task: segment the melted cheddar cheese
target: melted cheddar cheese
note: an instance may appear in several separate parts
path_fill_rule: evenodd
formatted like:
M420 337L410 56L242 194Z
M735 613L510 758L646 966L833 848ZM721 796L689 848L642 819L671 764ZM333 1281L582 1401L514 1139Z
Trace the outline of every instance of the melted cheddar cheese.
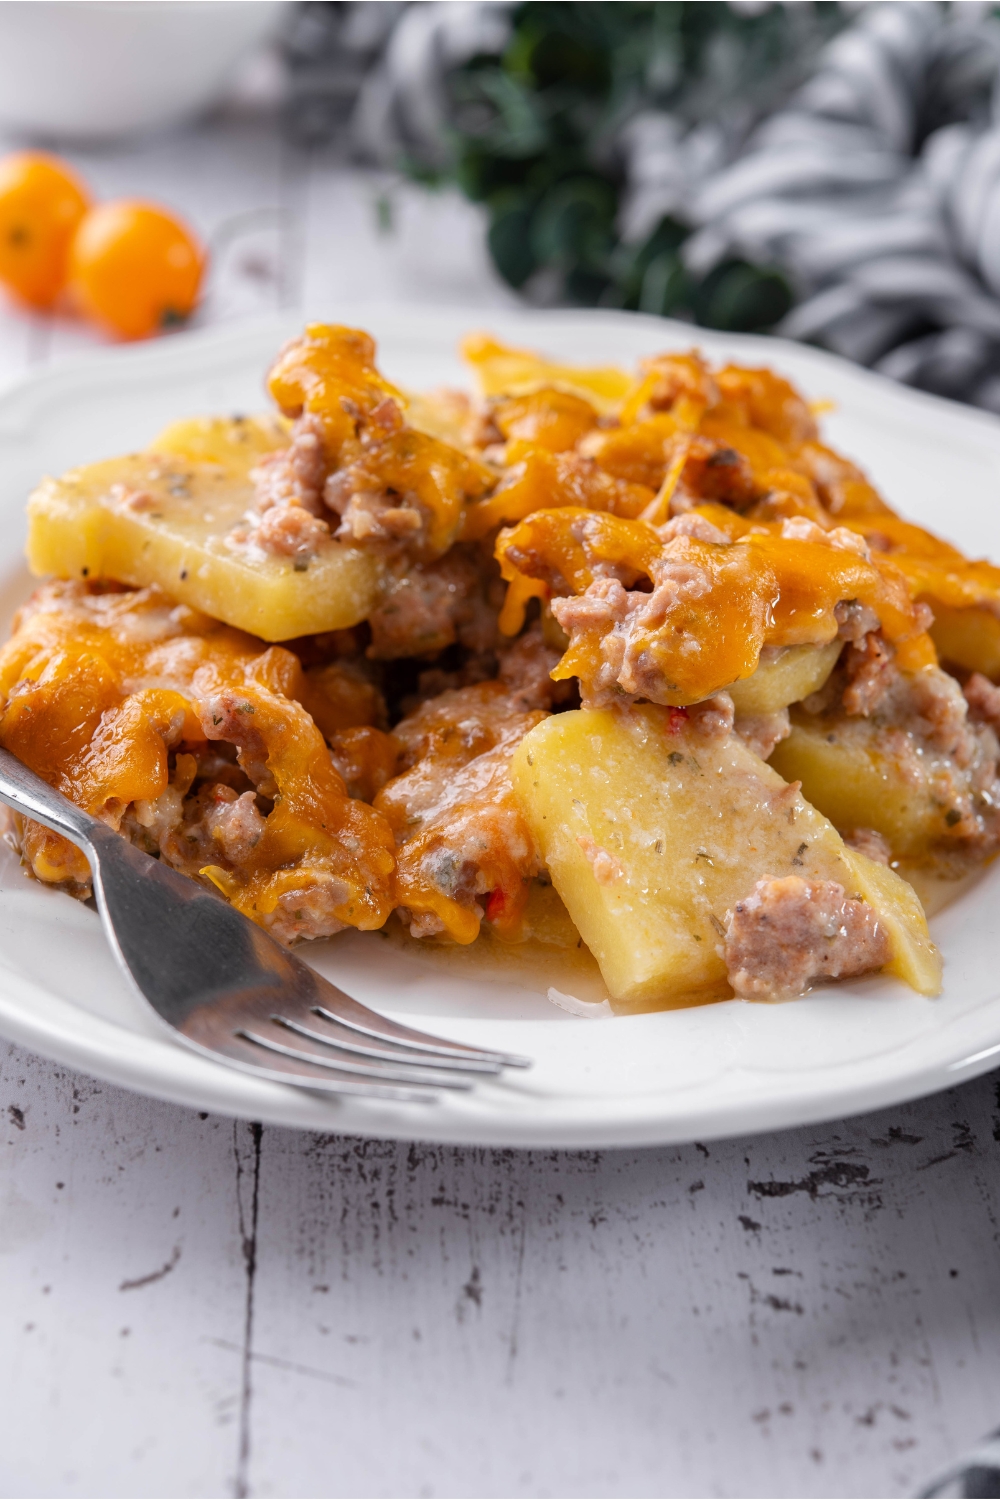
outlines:
M293 418L307 412L319 418L330 455L336 455L343 444L356 436L358 423L372 414L386 399L401 405L406 401L401 392L381 375L375 364L375 342L367 333L338 325L309 324L302 337L287 344L268 375L268 389L280 411Z
M643 695L665 704L685 705L698 702L755 672L763 648L828 643L837 637L836 605L850 599L872 610L886 636L913 666L935 661L933 645L925 632L925 617L914 605L904 576L891 563L830 544L826 534L814 527L815 540L786 535L778 524L759 524L743 529L742 535L713 542L680 535L665 544L649 524L568 507L536 512L518 526L502 532L496 546L505 578L541 580L551 592L584 594L610 565L633 585L644 576L652 581L654 602L658 581L668 589L659 612L652 606L635 648L654 665L664 690ZM595 674L607 628L600 616L565 655L555 675L589 681ZM695 581L688 594L670 586L677 574ZM507 615L506 626L516 632L523 623Z
M0 653L0 743L84 809L119 829L130 808L149 826L177 814L161 849L179 868L213 882L238 907L265 925L295 926L295 911L324 896L333 926L381 927L392 908L393 838L382 816L349 796L304 702L314 690L295 655L209 621L154 590L94 595L79 585L49 586L15 622L14 635ZM241 773L247 790L267 811L246 807L247 838L225 838L225 823L184 824L181 803L195 782L225 787ZM58 835L35 832L36 874L85 883L85 862ZM234 766L215 782L211 767L217 745L229 746Z

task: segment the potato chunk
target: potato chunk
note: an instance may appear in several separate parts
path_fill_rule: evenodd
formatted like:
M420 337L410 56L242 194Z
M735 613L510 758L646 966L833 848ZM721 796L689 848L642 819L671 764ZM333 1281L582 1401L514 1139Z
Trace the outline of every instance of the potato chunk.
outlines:
M226 465L245 473L266 454L287 445L291 436L291 424L279 415L261 414L248 417L198 417L176 421L164 428L148 446L148 452L172 455L189 460Z
M835 640L825 645L804 645L779 648L763 652L756 670L748 677L734 683L728 689L737 713L745 715L768 715L799 701L823 686L833 670L843 646L843 641Z
M995 681L1000 677L1000 616L986 607L951 608L933 599L934 620L930 632L940 658L970 671L977 671Z
M903 734L887 738L878 725L863 719L830 720L797 715L790 736L775 748L770 761L781 776L801 781L803 793L840 828L873 828L884 836L895 855L908 860L922 860L949 835L954 798L942 795L941 777L931 755L917 753Z
M229 549L224 540L253 501L250 471L261 456L288 441L281 423L269 419L215 420L178 423L161 435L153 449L69 471L59 479L45 479L28 501L28 562L33 573L68 578L110 579L140 587L156 585L173 597L218 619L271 642L347 627L365 618L379 599L380 563L371 554L333 540L324 541L307 566L288 557L250 555Z
M471 334L462 342L462 354L472 368L483 396L515 397L550 388L581 396L602 414L614 414L636 387L636 379L615 366L585 367L559 365L535 353L502 345L487 334Z
M583 710L555 715L539 724L524 739L514 757L512 780L553 882L621 1009L652 1009L729 995L724 962L718 950L728 910L750 893L758 879L791 875L841 883L848 895L869 900L888 929L892 956L887 968L925 994L939 987L940 963L915 893L900 877L847 848L831 824L736 737L709 743L665 710L651 704L629 710Z

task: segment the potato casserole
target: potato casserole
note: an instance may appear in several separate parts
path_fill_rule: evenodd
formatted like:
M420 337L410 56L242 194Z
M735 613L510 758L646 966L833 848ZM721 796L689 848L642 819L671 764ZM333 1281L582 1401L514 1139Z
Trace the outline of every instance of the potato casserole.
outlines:
M1000 848L1000 573L893 514L860 470L821 441L814 411L787 381L766 368L710 367L698 352L657 354L635 370L566 367L476 334L463 347L479 391L401 392L379 372L373 339L350 327L311 325L279 354L268 378L271 414L191 419L168 428L145 450L44 480L29 501L29 566L45 581L18 615L0 658L0 744L125 838L215 890L284 943L387 927L405 942L591 953L617 1011L801 995L817 983L884 971L931 995L941 982L919 892L953 888ZM84 898L91 892L87 862L71 844L27 819L11 832L30 875Z

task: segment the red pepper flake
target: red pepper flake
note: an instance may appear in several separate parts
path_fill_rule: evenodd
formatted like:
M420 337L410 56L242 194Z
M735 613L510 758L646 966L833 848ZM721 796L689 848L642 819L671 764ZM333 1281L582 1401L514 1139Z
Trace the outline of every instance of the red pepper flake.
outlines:
M679 733L689 718L687 709L680 707L669 707L668 730L669 733L674 734Z

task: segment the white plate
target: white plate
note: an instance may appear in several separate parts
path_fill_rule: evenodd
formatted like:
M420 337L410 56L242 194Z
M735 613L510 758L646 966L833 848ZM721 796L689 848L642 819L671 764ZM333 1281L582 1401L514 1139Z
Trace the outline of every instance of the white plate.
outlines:
M281 1124L375 1135L508 1145L621 1146L738 1134L842 1116L940 1089L1000 1063L1000 975L994 951L1000 862L931 925L946 962L944 995L924 1000L894 981L880 979L832 988L782 1006L724 1002L698 1009L611 1020L575 1019L518 984L469 980L399 954L376 935L347 934L301 952L373 1007L460 1038L533 1057L533 1070L428 1106L397 1106L317 1097L215 1066L166 1039L120 981L93 911L23 878L12 855L0 856L0 1032L35 1051L99 1077L190 1106ZM112 351L27 382L0 401L0 604L8 614L31 588L21 561L24 497L40 475L145 444L167 421L187 415L260 408L265 366L296 324L277 321L178 337L142 348ZM774 365L814 399L832 398L837 408L824 424L832 442L863 464L894 506L974 553L1000 557L1000 423L988 416L906 390L814 350L773 340L699 332L696 339L710 356ZM695 335L682 325L627 314L573 313L489 314L489 327L501 336L572 361L624 362L666 346L687 347ZM411 388L465 381L455 350L459 336L484 321L479 313L343 307L326 312L374 331L386 374Z

